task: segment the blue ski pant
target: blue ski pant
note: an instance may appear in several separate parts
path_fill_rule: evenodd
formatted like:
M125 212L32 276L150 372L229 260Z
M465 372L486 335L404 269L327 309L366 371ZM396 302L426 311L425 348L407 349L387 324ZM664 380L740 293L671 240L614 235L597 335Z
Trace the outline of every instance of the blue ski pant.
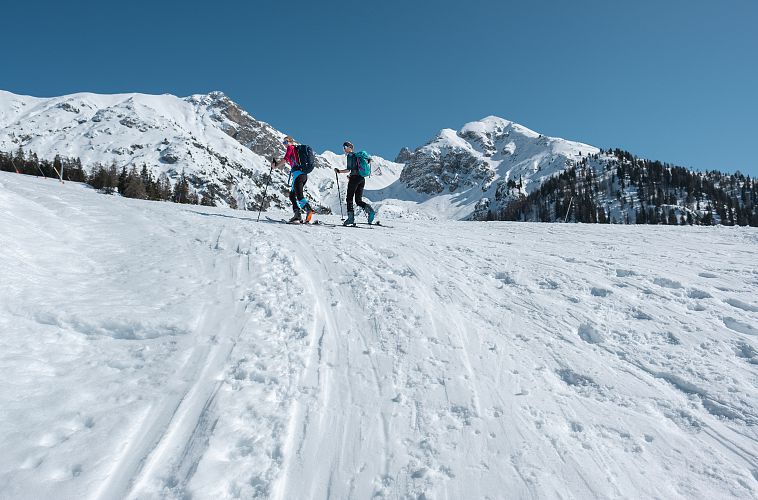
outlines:
M304 186L307 182L307 175L301 171L293 171L289 197L292 204L294 213L299 214L301 210L306 206L308 202L304 195Z

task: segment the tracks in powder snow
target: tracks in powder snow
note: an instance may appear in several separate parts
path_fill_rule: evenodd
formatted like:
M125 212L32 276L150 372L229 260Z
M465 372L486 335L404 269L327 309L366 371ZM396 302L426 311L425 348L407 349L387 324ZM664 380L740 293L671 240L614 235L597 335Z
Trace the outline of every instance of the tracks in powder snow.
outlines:
M446 484L454 475L451 464L439 459L440 450L451 428L463 429L481 414L478 383L464 339L477 334L464 326L451 299L449 313L429 312L422 306L440 301L435 295L450 284L442 269L429 268L429 255L401 256L377 238L368 240L346 236L318 242L300 233L288 235L294 248L312 247L312 251L300 253L300 274L307 277L314 301L313 346L301 380L303 397L295 405L288 428L289 439L284 449L285 463L273 498L329 497L332 493L358 498L377 496L396 497L446 492ZM444 366L461 362L466 376L449 378ZM447 350L461 353L460 357L448 357Z
M369 324L365 321L350 321L350 317L339 313L343 307L351 308L356 299L333 272L333 261L343 255L340 248L329 248L327 242L317 252L321 259L308 252L301 253L298 260L298 270L307 283L308 297L312 297L313 317L310 352L299 382L302 395L293 405L284 449L285 463L272 498L302 498L311 494L326 497L335 493L334 484L342 484L348 470L354 489L356 477L364 473L361 483L371 485L373 477L383 472L370 470L368 463L355 463L363 453L350 453L369 441L375 452L388 449L388 431L383 408L380 415L365 415L367 400L373 400L377 391L384 392L378 370L374 369L370 378L371 389L363 387L356 375L365 381L365 372L354 373L351 361L357 352L367 352L369 343L363 337ZM292 248L306 248L315 244L309 236L297 233L288 235ZM373 363L372 357L366 361Z
M244 337L219 349L201 345L185 363L187 386L175 407L156 408L143 422L153 421L155 439L142 445L144 460L134 470L128 497L181 497L186 494L277 498L487 496L507 482L515 496L559 495L569 490L591 496L622 496L639 483L635 471L626 472L627 454L658 447L663 451L684 447L690 436L676 434L677 426L701 433L700 439L749 463L755 455L729 427L697 417L686 404L695 398L722 404L729 402L640 362L636 350L619 342L651 342L644 336L629 337L600 327L650 321L667 313L655 303L681 296L685 307L703 294L677 291L677 280L632 275L601 255L589 255L582 278L565 272L566 262L576 264L580 256L562 257L556 247L534 256L523 252L493 256L471 250L469 241L449 235L446 242L431 232L414 232L414 252L401 252L377 232L328 231L328 238L313 238L320 229L269 226L252 236L277 242L255 246L261 263L270 269L257 275L222 273L223 280L259 282L232 317L253 313L253 329L232 320L238 329L218 336L228 340L244 329ZM213 490L210 463L213 456L223 457L225 491ZM211 247L238 245L247 237L243 231L227 238L208 237ZM244 391L257 387L240 411L229 406L239 393L228 392L233 385ZM584 299L594 307L575 307L578 283L587 282ZM209 310L199 331L211 330L222 318ZM611 408L619 418L612 423L594 417ZM671 493L665 486L653 485L645 494ZM246 433L230 425L236 419L252 429ZM661 324L681 330L674 317ZM662 418L668 434L654 429ZM222 271L211 266L202 272L208 275ZM223 286L209 294L224 296ZM218 403L228 415L213 410Z
M259 282L231 318L253 314L253 329L232 320L238 330L218 335L227 340L246 330L238 342L199 345L185 364L188 385L176 404L154 409L142 422L153 422L152 441L141 443L143 462L125 469L121 483L132 483L128 496L180 498L186 494L277 498L487 496L506 483L516 497L560 495L568 490L592 496L622 496L639 482L634 471L626 474L626 454L659 445L663 451L685 445L672 423L701 433L708 442L750 463L755 455L731 428L706 423L677 401L681 396L725 403L675 377L646 367L632 348L621 349L610 340L627 337L598 326L645 322L667 313L650 300L669 301L678 281L652 277L647 281L599 255L589 255L582 278L566 273L566 263L577 264L578 256L564 257L554 248L534 256L515 248L513 254L494 256L474 252L465 238L448 237L447 243L431 232L415 232L413 252L401 252L377 232L328 231L328 237L313 238L321 229L269 226L251 237L277 242L253 245L267 271L256 274L222 274L222 280ZM225 490L212 489L212 456L223 456ZM238 245L250 236L243 231L224 239L211 234L209 247ZM242 411L230 410L231 401L252 385L257 388ZM593 309L574 307L579 280L587 280L585 301L593 301ZM224 319L210 308L197 331L210 331ZM612 407L619 421L605 424L594 417ZM664 418L670 436L656 432L653 423ZM239 420L250 429L230 431L230 420ZM696 301L701 294L686 291L683 301ZM645 429L641 443L629 428ZM649 494L669 491L655 484ZM222 271L211 266L203 271L208 275ZM209 296L225 294L219 286ZM221 404L228 416L214 411Z
M183 498L185 490L206 450L219 417L215 410L216 399L224 380L224 373L228 366L230 355L246 325L245 306L229 283L250 279L248 259L243 256L228 261L219 253L223 232L222 228L208 238L203 253L209 252L220 260L199 258L197 245L185 247L180 257L190 259L194 262L186 267L204 278L211 277L204 290L208 294L204 309L198 312L194 336L190 337L194 343L186 353L184 363L174 376L166 397L152 405L132 428L128 442L107 481L98 492L97 498Z
M22 218L1 227L25 272L1 272L13 310L0 309L4 333L3 365L11 368L6 389L1 421L10 445L0 464L0 496L88 498L456 498L545 497L754 498L758 489L755 369L758 358L753 327L758 318L755 233L735 228L608 227L576 225L417 223L390 231L358 231L257 224L243 213L201 207L187 211L172 205L106 197L84 189L77 195L7 175L2 181L25 194L7 203ZM23 201L43 196L44 209ZM59 262L81 260L68 273ZM56 252L37 252L42 233L46 247ZM82 207L71 224L68 207ZM13 303L13 288L26 292Z

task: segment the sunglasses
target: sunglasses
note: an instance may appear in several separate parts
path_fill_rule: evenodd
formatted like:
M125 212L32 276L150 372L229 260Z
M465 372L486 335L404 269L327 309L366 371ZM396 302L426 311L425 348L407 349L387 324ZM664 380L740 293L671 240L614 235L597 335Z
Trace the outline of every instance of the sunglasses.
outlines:
M284 145L288 145L289 143L289 141L288 140L284 140L283 143Z

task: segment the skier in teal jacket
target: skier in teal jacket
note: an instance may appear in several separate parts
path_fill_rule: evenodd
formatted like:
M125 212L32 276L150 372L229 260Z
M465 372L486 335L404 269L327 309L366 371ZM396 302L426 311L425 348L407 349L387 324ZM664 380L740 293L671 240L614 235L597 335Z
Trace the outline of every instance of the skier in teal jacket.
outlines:
M346 200L348 217L343 224L346 225L355 225L353 201L366 212L369 224L373 223L376 213L372 207L362 199L365 183L365 177L360 174L358 155L354 151L354 147L351 142L347 141L343 145L343 150L347 156L347 169L334 169L336 173L348 173L349 175Z

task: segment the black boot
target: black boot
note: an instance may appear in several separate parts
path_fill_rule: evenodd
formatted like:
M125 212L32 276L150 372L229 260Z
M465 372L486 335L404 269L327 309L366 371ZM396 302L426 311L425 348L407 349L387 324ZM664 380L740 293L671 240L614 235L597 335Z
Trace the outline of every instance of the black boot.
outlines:
M302 224L301 213L298 211L296 211L293 216L288 222L288 223L293 224Z
M343 223L344 226L353 225L355 225L354 212L355 211L347 211L348 217Z

